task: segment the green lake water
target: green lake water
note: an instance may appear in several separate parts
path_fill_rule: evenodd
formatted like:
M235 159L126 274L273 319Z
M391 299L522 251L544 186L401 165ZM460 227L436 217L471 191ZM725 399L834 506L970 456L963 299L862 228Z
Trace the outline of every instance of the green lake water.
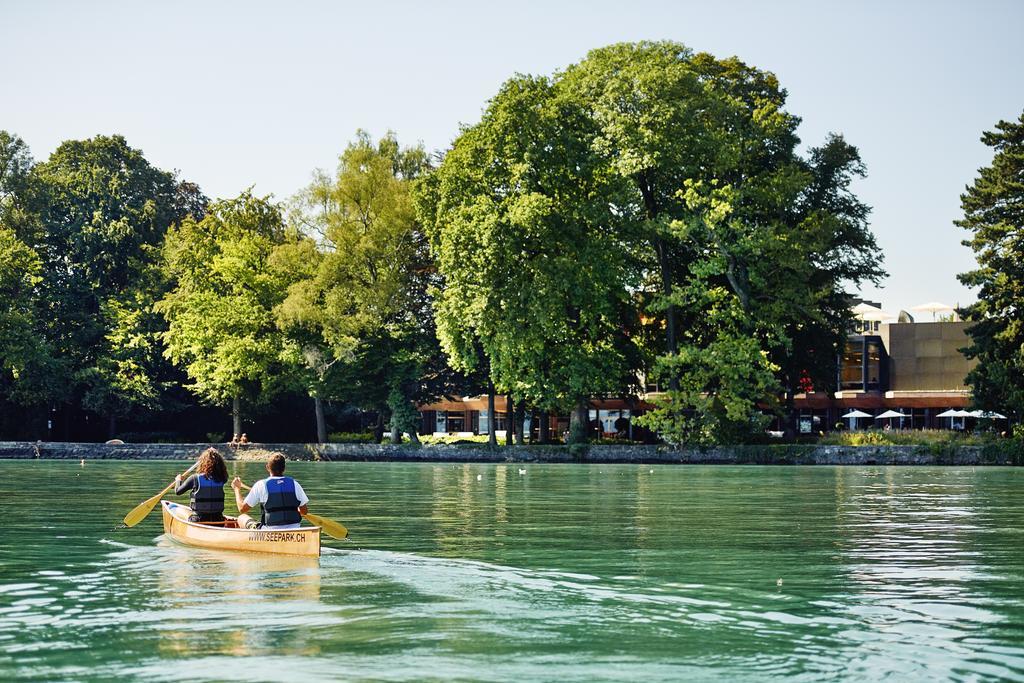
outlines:
M311 511L346 523L351 541L326 541L319 562L189 549L163 538L158 509L134 529L113 529L127 511L165 486L180 465L166 462L0 462L0 680L65 680L502 680L506 681L685 680L1024 680L1024 468L774 467L293 463L288 468L311 496ZM248 483L261 473L259 464L231 464Z

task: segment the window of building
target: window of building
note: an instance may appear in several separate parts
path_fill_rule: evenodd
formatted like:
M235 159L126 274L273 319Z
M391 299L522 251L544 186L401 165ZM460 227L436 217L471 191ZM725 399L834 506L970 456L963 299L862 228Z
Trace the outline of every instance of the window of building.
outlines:
M466 421L466 414L462 411L437 411L435 422L435 431L440 432L452 433L465 431Z
M845 353L842 358L840 388L842 390L863 390L863 365L864 361L863 342L859 340L847 342Z
M590 410L588 419L592 422L596 420L600 423L600 428L603 435L613 436L617 434L628 434L631 414L631 410Z
M483 434L488 433L489 427L489 414L487 410L480 410L478 418L478 423L475 431L479 434ZM507 417L504 411L496 411L495 424L495 431L503 431L506 429Z
M878 390L880 387L881 367L883 351L881 341L870 340L865 344L867 353L866 358L866 364L867 390Z

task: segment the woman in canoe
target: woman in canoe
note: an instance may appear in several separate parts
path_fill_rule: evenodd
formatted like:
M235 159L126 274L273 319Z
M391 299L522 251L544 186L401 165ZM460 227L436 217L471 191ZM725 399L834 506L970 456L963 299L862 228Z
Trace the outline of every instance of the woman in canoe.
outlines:
M200 455L196 468L196 472L183 481L180 474L175 479L175 494L180 495L190 492L190 506L193 512L188 521L204 523L224 522L224 487L228 478L225 461L217 449L212 447L207 449Z

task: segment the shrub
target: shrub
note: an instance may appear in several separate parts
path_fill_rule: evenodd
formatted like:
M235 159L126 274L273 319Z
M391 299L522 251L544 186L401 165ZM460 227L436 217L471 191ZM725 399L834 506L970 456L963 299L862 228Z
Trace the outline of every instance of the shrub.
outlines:
M864 430L833 432L821 438L819 442L824 445L863 446L898 445L923 446L940 451L946 447L986 445L995 441L1006 442L993 432L964 433L946 430L897 430L889 431L872 429Z
M420 440L423 445L475 445L486 444L488 441L488 435L484 434L480 435L462 436L451 434L445 434L443 435L426 435L420 436Z
M345 432L336 432L328 434L328 443L373 443L375 440L374 434L370 432L351 433Z

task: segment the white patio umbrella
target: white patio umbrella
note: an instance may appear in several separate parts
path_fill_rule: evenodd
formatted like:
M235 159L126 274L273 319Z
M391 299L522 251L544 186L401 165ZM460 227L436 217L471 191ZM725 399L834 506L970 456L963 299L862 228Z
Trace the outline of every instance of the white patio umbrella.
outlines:
M899 412L894 410L888 410L875 416L875 420L884 419L900 418L900 426L902 429L902 418L909 417L908 415Z
M895 319L899 316L875 307L872 311L868 311L862 314L861 315L862 320L869 321L881 321Z
M865 313L880 310L879 308L866 303L860 303L852 308L851 311L859 316Z
M870 414L857 409L854 409L840 417L843 419L850 419L850 429L856 429L856 420L859 418L868 418L872 417Z
M970 412L960 409L949 409L935 416L938 418L950 418L950 428L953 429L953 418L963 418L973 416Z
M885 311L877 307L862 302L850 310L855 313L862 322L872 322L888 320L897 318L898 316Z
M1006 416L994 411L988 411L976 410L969 413L969 416L977 418L986 419L1007 419Z
M932 301L912 307L911 310L921 312L931 312L933 316L933 321L934 321L938 312L950 312L955 311L955 307L942 303L943 302Z

